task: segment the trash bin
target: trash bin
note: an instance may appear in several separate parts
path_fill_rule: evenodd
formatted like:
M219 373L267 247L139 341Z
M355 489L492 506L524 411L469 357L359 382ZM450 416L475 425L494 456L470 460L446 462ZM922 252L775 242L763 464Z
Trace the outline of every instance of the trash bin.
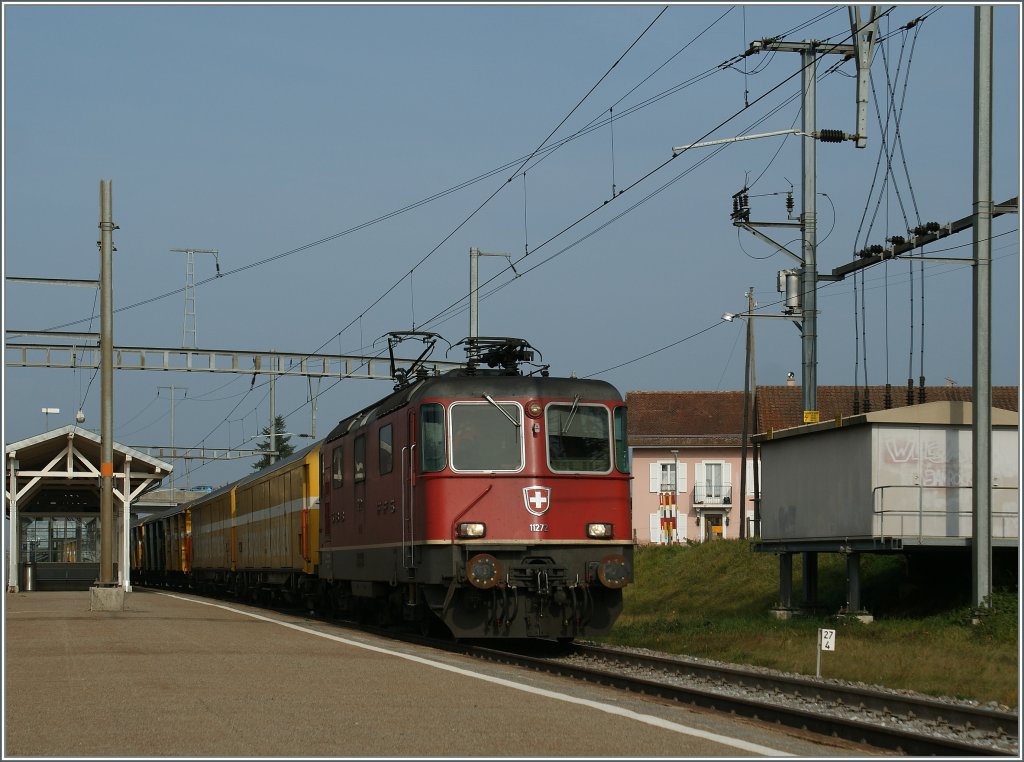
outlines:
M26 562L22 564L22 570L21 591L33 591L35 587L35 564L31 562Z

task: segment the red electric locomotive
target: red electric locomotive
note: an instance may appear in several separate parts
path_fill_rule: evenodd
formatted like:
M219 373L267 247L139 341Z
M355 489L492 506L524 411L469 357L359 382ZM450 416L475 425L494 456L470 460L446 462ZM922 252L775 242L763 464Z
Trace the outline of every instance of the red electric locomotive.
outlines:
M507 338L465 339L469 358L466 367L439 375L425 373L423 364L396 373L396 392L338 424L321 446L319 578L322 593L335 610L371 612L381 621L441 622L457 637L564 638L607 633L621 610L623 587L632 581L632 546L625 406L620 395L608 382L548 376L546 366L526 375L522 367L533 360L534 350L524 340ZM433 335L414 334L433 346Z

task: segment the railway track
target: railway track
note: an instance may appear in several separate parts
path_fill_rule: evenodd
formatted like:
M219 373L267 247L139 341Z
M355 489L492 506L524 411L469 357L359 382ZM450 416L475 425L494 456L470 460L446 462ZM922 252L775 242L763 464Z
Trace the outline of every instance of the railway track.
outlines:
M679 702L684 704L791 727L800 730L914 756L1019 756L1019 715L983 707L807 678L774 674L732 665L722 666L682 658L574 644L564 654L540 655L476 645L466 647L467 655L504 664L510 664Z

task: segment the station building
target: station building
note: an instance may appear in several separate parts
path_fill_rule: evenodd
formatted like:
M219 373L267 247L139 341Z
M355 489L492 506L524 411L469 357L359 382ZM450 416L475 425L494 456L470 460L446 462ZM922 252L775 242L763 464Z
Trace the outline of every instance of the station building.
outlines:
M5 567L8 593L22 590L87 589L97 582L100 571L100 471L101 441L99 435L74 425L69 425L5 446L5 507L12 538ZM135 503L147 492L157 487L173 468L170 464L115 442L113 446L113 465L115 576L119 585L130 592L129 563L129 524Z

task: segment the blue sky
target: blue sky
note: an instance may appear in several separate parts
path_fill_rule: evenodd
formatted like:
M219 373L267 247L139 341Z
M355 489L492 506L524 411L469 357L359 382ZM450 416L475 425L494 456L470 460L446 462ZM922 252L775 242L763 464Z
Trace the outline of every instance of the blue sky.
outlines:
M170 248L217 248L224 277L200 285L195 294L199 348L376 354L388 330L434 330L453 343L468 334L466 306L470 247L511 254L520 278L500 258L481 259L480 334L523 336L537 347L555 375L600 375L622 390L741 389L745 330L720 315L744 310L751 285L761 312L777 314L776 273L794 262L731 225L732 195L748 183L754 219L782 220L791 183L800 211L800 139L771 138L688 152L669 162L673 145L799 126L799 56L763 53L721 67L762 37L843 41L850 29L845 6L770 5L493 6L30 5L4 4L4 271L6 276L96 278L99 180L113 180L116 345L180 347L184 317L185 256ZM873 67L868 146L818 144L819 272L850 262L854 251L925 221L949 222L972 212L973 10L966 6L903 5L884 18ZM897 262L870 268L860 279L820 285L819 384L868 383L902 385L923 371L929 384L971 384L971 271L959 264ZM115 375L115 437L128 446L170 445L170 390L175 385L174 445L237 446L269 422L266 378L124 371ZM43 432L42 407L60 407L49 426L66 425L82 406L88 428L99 428L99 379L90 371L4 368L4 442ZM996 6L993 198L998 202L1018 195L1020 182L1020 8ZM1006 214L993 222L993 383L1019 385L1020 271L1018 217ZM99 312L89 289L5 283L5 329L97 330ZM757 320L757 382L783 385L788 370L802 376L798 329L785 321ZM853 63L826 75L834 59L819 66L817 126L853 132ZM316 432L391 390L388 382L321 383ZM286 378L277 384L277 408L293 432L311 431L306 381ZM189 466L191 484L218 484L248 472L248 461ZM937 256L970 257L969 231L928 247ZM213 261L197 256L196 281L213 276ZM882 147L892 149L893 174L886 180Z

